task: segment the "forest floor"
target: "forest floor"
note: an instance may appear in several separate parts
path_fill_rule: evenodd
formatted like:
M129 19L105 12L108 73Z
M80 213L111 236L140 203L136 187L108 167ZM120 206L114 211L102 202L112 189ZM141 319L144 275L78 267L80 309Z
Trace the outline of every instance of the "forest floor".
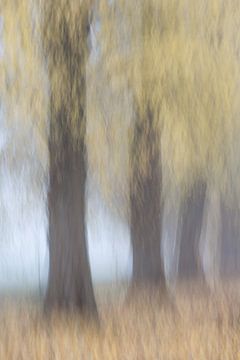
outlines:
M47 320L42 315L41 307L32 301L14 300L7 299L2 301L0 315L0 360L79 360L107 360L111 359L128 360L193 360L197 359L206 360L235 360L240 359L240 284L236 282L223 287L211 293L196 285L187 284L179 286L172 293L172 301L162 299L159 293L153 293L147 292L132 296L126 301L124 288L114 289L101 289L97 291L97 295L100 312L101 326L99 327L76 314L68 316L56 314Z

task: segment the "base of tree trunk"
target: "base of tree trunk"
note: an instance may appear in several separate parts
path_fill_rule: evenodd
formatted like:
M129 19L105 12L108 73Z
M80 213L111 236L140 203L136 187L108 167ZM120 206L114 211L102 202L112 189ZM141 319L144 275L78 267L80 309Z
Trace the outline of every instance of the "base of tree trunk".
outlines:
M146 286L161 287L162 289L166 289L165 276L163 267L163 263L161 255L161 211L160 196L158 193L159 184L157 182L158 177L155 181L157 186L153 186L152 179L146 179L142 187L140 197L143 199L139 200L138 195L131 194L131 238L133 254L132 284L137 287Z
M162 190L161 155L159 148L157 135L153 123L153 117L149 108L146 112L146 119L143 121L136 122L134 133L132 161L133 171L130 193L130 223L131 239L133 255L133 261L132 282L134 286L145 286L148 284L155 287L158 286L164 291L166 290L165 277L161 252L162 216L161 194ZM142 144L147 148L146 153L148 164L148 169L147 174L142 175L140 170L142 159L139 155Z
M60 157L56 155L58 148L50 143L50 186L48 199L49 217L49 274L48 285L45 302L45 309L48 311L56 309L66 311L78 310L82 313L88 313L95 316L97 311L92 282L88 254L86 234L85 213L85 195L86 173L84 146L83 144L77 149L73 148L70 134L64 134L62 147L63 151Z
M195 298L200 294L207 298L211 298L212 294L212 291L210 287L207 283L205 279L205 278L194 279L192 278L193 279L189 279L179 280L179 281L177 285L177 288L180 294L182 294L190 299L191 297Z
M239 212L236 207L235 209L229 207L223 203L221 205L221 226L220 259L220 273L221 277L227 279L232 279L240 277L240 233L239 216Z
M187 280L196 279L199 281L204 281L205 278L202 266L200 260L199 249L199 245L202 227L203 219L204 205L206 194L206 185L201 183L195 185L187 198L184 202L180 210L179 222L180 250L179 257L178 274L178 278Z
M128 308L132 308L136 311L141 308L144 304L155 309L161 309L163 308L175 315L179 314L176 306L174 298L168 290L166 285L160 284L153 284L145 283L147 284L140 283L142 284L137 284L131 283L128 290L125 300L125 306Z
M141 249L141 244L137 244L133 248L133 265L132 282L133 286L138 287L145 286L154 288L159 287L163 289L167 288L166 287L165 278L164 272L162 266L162 261L160 251L160 241L159 236L156 241L156 246L151 246L151 243L144 244L149 248L147 250Z

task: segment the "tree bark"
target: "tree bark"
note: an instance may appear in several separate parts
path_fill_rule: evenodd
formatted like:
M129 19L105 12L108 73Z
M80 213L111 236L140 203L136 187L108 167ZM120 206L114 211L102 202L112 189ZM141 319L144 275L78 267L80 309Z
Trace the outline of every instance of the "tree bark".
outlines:
M149 122L148 130L143 129L143 122L136 122L132 152L132 157L133 175L130 193L130 226L133 257L132 283L135 285L143 285L145 284L165 286L165 280L161 255L161 223L162 219L161 196L161 191L162 177L160 163L160 153L155 132L154 133L152 115L150 111L147 112L147 119L143 120ZM148 157L148 171L146 176L141 176L139 169L139 165L142 160L139 152L142 145L146 146Z
M70 308L75 307L81 310L88 310L93 313L97 312L91 277L87 246L85 216L85 194L86 174L85 149L83 140L78 148L74 148L72 142L71 136L67 130L63 136L63 141L57 144L50 140L49 148L50 152L50 185L48 199L49 221L49 272L48 287L46 297L46 308L55 307ZM64 151L61 156L57 155L59 145Z
M204 205L206 194L206 184L197 183L193 188L191 192L188 196L184 201L180 209L179 222L180 250L179 255L178 276L183 279L196 278L196 277L203 278L203 271L202 267L200 263L199 254L199 243L200 239L203 220Z

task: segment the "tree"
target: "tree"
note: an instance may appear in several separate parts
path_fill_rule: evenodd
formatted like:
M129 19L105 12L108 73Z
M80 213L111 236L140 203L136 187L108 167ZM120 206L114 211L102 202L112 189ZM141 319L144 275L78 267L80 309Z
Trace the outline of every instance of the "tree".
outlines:
M143 26L143 14L142 3L138 3L136 19L132 22L134 4L127 4L125 1L109 5L107 2L100 7L101 21L101 65L110 80L107 85L112 87L112 92L118 95L118 99L125 96L131 99L127 105L132 109L127 113L130 120L127 125L123 115L114 115L118 120L112 119L115 129L122 124L128 135L128 143L129 157L126 163L129 167L125 172L128 183L119 190L126 194L125 199L128 204L126 214L129 221L133 254L133 283L140 285L146 284L146 282L162 284L165 286L161 253L161 175L161 159L158 134L155 130L155 110L152 106L148 91L140 93L144 86L149 86L144 68L139 71L138 64L141 60L145 61L145 47L147 43L145 37L149 36L148 32L151 26L151 20L149 16ZM136 76L132 79L130 73L135 67ZM111 138L111 129L106 128L107 135ZM112 161L120 162L116 155ZM137 85L142 86L140 91ZM114 105L117 111L118 104Z
M86 67L88 48L88 36L90 24L90 2L81 1L77 4L69 1L56 1L52 0L44 3L43 39L48 63L50 82L50 130L49 141L50 163L48 206L49 212L49 255L50 259L49 276L46 303L47 308L56 307L70 308L75 307L82 311L88 310L92 315L96 314L96 308L88 256L86 233L85 208L86 169L87 169L85 144L86 114Z
M146 283L165 286L165 282L163 268L161 253L161 223L162 219L161 188L161 171L160 154L156 147L156 142L158 142L157 135L154 130L152 113L150 108L146 113L143 121L137 119L134 130L134 137L132 145L132 164L132 176L130 190L130 225L133 254L133 283L136 285L141 285ZM138 147L145 147L146 152L145 154L149 169L145 176L138 172L141 167L141 149ZM144 129L144 121L146 125L146 118L148 121L148 129Z
M179 215L179 224L180 240L180 248L178 270L179 277L182 279L189 279L203 276L203 271L202 266L200 261L199 250L199 246L202 227L203 222L203 218L204 206L206 194L206 184L197 183L183 201L182 208Z
M240 254L239 242L240 238L239 220L239 210L237 206L232 204L229 207L229 204L222 201L221 208L221 226L220 251L220 275L224 278L239 277L240 273L240 268L239 264Z
M130 212L136 207L131 205L138 198L138 208L130 218L142 229L137 233L145 234L145 248L146 256L142 268L147 269L146 263L155 263L152 258L147 260L147 255L153 252L146 250L153 243L147 240L146 235L150 228L148 215L150 206L150 188L154 183L157 198L161 194L162 201L169 197L174 200L173 194L180 193L183 199L193 190L192 200L188 202L189 211L185 211L185 218L182 236L194 250L193 238L199 237L203 215L204 189L198 201L198 182L205 184L218 182L218 187L223 190L228 178L225 161L228 156L228 143L234 128L237 129L235 120L237 85L239 75L236 56L234 53L229 30L229 15L234 7L230 0L225 9L224 3L202 1L202 7L190 1L155 1L127 2L123 0L102 5L102 22L103 56L110 85L119 92L129 93L133 100L134 115L130 127L131 160L130 171ZM155 173L160 189L156 191L156 181L149 181L153 172L151 165L154 161L161 169ZM195 218L195 224L191 224L189 213ZM187 238L184 233L197 233ZM145 205L145 217L140 213ZM142 225L137 218L146 220ZM158 249L155 254L160 262ZM148 222L148 230L142 230ZM194 215L199 212L199 221ZM154 227L159 233L160 226ZM222 14L227 14L222 21ZM149 194L144 195L145 188ZM226 58L225 53L231 54ZM160 205L157 209L159 215Z
M164 145L165 149L169 149L169 142L175 143L176 147L174 152L168 152L168 159L166 159L166 183L168 188L177 184L182 190L182 209L179 215L179 239L180 245L179 272L180 276L190 277L194 274L202 276L202 266L199 256L199 243L203 219L203 212L206 195L206 186L216 189L227 196L229 202L232 196L233 188L236 195L236 187L231 180L233 169L237 166L236 157L232 161L233 147L233 135L238 128L238 121L235 115L237 107L237 83L239 75L236 56L235 43L232 31L234 27L229 21L236 9L232 1L226 2L203 2L201 8L198 4L190 3L185 12L186 41L192 39L192 43L184 62L179 69L179 78L185 86L181 95L183 102L180 106L175 96L178 107L178 117L183 114L185 99L188 99L188 104L184 113L184 127L179 127L179 121L165 133ZM179 143L180 137L174 135L176 131L182 132L182 144ZM189 45L187 41L181 52L183 55ZM223 58L226 52L231 55L227 58ZM196 54L191 58L190 54ZM182 165L182 170L178 167Z

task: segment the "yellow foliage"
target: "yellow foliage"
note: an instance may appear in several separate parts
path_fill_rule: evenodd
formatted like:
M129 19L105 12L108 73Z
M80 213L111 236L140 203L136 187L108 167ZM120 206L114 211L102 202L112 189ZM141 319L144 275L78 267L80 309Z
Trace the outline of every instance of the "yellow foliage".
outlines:
M144 136L133 154L138 160L139 172L142 177L148 173L149 151L160 151L163 176L163 192L166 197L172 192L185 193L198 178L210 183L229 198L238 196L239 156L239 145L238 136L240 128L238 91L240 82L239 63L240 42L238 28L240 24L240 5L238 0L203 0L199 1L185 0L138 0L100 1L97 10L100 17L99 51L95 65L90 65L87 80L86 75L88 52L88 36L90 15L93 1L43 0L1 0L0 8L3 19L3 36L4 56L0 58L0 96L11 127L28 128L32 126L36 136L39 156L45 162L47 131L46 120L50 108L51 131L58 142L62 126L69 129L75 144L85 135L86 119L86 102L88 115L87 132L88 157L90 170L96 177L110 203L120 201L124 209L129 197L129 185L132 175L131 163L129 155L134 137L135 122L140 122L146 137L149 131L149 121L146 115L147 108L151 110L157 141L149 147ZM65 122L60 124L58 114L63 110L66 116ZM50 94L48 92L47 69L49 74ZM86 100L86 86L88 86L88 96ZM52 100L49 107L49 95Z
M154 126L159 140L156 145L162 153L162 163L165 197L180 188L183 195L198 177L216 186L225 194L228 187L230 196L233 185L238 189L238 180L233 178L234 169L238 168L238 144L234 139L239 130L239 107L238 90L240 77L239 68L239 35L236 34L240 16L240 6L236 0L213 0L209 1L171 0L114 1L109 5L107 0L102 2L99 10L101 17L101 63L107 73L108 85L116 93L132 93L133 107L138 115L136 121L150 121L146 115L146 109L150 108L154 116ZM139 163L139 171L142 177L146 172L145 155L149 148L145 146L136 150L135 156L141 159ZM119 128L119 121L124 123L125 119L120 120L121 113L113 120ZM130 132L134 130L134 117L132 117L132 123L129 127ZM129 139L134 139L131 134Z
M42 38L46 55L50 81L51 95L51 135L58 141L64 128L70 130L73 143L77 144L80 138L85 136L86 89L86 65L88 49L88 43L87 45L91 1L45 0L41 0L42 20ZM59 124L60 120L58 115L63 111L64 113L64 122Z
M47 134L47 123L48 101L46 72L44 67L44 63L41 53L41 48L38 24L38 9L37 4L29 0L2 0L0 4L0 12L3 23L2 35L3 55L0 59L0 92L1 104L3 111L3 115L12 131L15 131L15 139L14 144L10 142L9 147L5 152L14 168L21 158L27 147L25 136L27 132L31 132L35 143L36 151L43 167L46 168L47 164L46 138ZM13 152L17 147L17 154Z

